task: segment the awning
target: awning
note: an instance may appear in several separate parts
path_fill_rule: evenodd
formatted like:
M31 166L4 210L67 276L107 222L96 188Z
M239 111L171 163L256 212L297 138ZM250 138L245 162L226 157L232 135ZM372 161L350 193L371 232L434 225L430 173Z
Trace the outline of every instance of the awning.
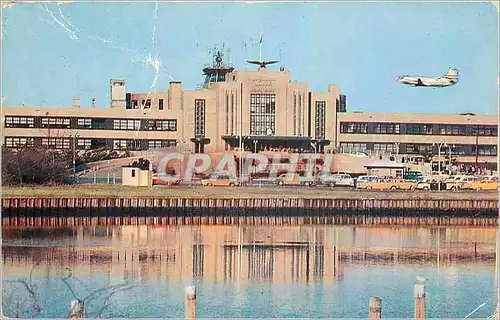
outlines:
M240 137L239 135L226 135L221 137L224 140L232 147L238 147L241 139L243 144L248 147L253 147L255 143L260 146L280 147L287 148L299 148L308 149L312 148L311 143L321 144L325 146L330 144L330 140L314 140L310 137L284 136L264 136L244 135Z

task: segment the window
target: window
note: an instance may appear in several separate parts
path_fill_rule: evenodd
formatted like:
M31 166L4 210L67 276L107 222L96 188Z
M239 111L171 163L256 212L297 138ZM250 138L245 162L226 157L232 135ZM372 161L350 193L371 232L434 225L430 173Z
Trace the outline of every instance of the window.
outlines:
M132 105L132 109L137 109L138 104L138 100L131 100Z
M5 127L10 128L33 128L34 126L34 117L26 117L10 116L6 116L5 119Z
M340 146L343 153L351 153L362 152L366 152L367 148L367 144L365 143L358 143L342 142Z
M324 139L325 137L325 116L326 102L324 101L316 101L315 120L316 125L315 127L315 131L316 139Z
M164 101L163 99L159 99L159 110L163 110L164 108L164 103L163 105Z
M144 105L144 99L143 102L143 108L151 108L151 99L147 99Z
M139 130L140 126L140 120L134 120L120 119L116 119L114 120L113 121L113 129L118 130Z
M250 135L259 135L263 136L268 135L275 135L275 94L250 94Z
M417 154L421 155L428 154L432 153L433 149L433 148L432 144L407 144L406 147L406 152L403 153L410 154Z
M433 133L433 125L431 124L406 124L406 131L405 129L406 134L411 135L432 135Z
M42 146L45 146L50 148L61 149L68 149L71 147L70 140L69 138L42 138Z
M106 119L102 118L96 118L92 119L92 129L106 129Z
M91 139L77 139L76 145L77 149L91 149L92 144L91 143Z
M341 133L368 133L368 124L366 123L357 123L341 122Z
M106 127L106 120L103 118L93 118L95 119L87 118L78 118L77 121L77 128L80 129L105 129Z
M147 130L166 131L177 131L177 120L173 119L164 120L160 120L156 119L157 120L148 120L147 125Z
M475 136L475 135L482 136L497 136L498 132L497 126L489 126L485 125L483 126L473 126L471 130L471 134Z
M92 119L87 119L79 118L77 121L77 127L80 129L91 129L92 127Z
M123 139L119 140L113 140L113 149L118 149L118 150L122 149L135 150L139 150L141 149L140 144L140 140L128 140Z
M376 123L375 126L375 133L386 134L399 134L399 124L391 123Z
M148 143L148 148L151 149L159 149L172 147L176 146L176 140L149 140Z
M91 139L91 148L94 149L102 148L106 148L106 139L102 138L93 138L95 139Z
M392 153L398 153L398 149L399 147L397 144L393 143L374 143L373 148L373 150L377 152Z
M493 145L479 145L478 148L478 155L483 156L496 156L497 154L497 146ZM475 153L475 148L474 151Z
M205 100L197 99L195 101L195 137L204 137L205 135Z
M339 95L338 104L337 111L340 112L346 112L346 96L341 94Z
M471 150L471 146L467 145L452 145L451 150L452 155L470 155L472 154Z
M131 176L134 177L135 177L135 169L132 169L131 172Z
M53 118L43 117L41 121L41 124L42 128L70 128L70 118Z
M23 137L5 137L5 146L8 147L12 148L24 146L33 146L33 138Z
M439 134L442 135L466 135L466 126L462 125L439 125Z

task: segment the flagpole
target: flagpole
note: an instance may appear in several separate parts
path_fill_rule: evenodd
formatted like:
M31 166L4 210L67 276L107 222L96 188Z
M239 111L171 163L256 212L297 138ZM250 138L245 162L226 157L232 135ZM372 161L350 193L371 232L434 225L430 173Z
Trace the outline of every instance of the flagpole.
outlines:
M259 48L259 61L262 61L262 44L263 36L262 31L260 35Z

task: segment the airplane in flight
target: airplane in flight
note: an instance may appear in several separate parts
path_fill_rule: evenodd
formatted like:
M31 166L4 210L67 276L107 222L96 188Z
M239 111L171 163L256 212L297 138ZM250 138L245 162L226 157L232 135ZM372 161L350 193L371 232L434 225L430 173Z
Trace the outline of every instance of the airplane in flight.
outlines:
M398 77L396 80L401 83L417 87L417 86L432 87L445 87L449 86L454 85L458 82L458 69L450 68L444 76L437 78L432 78L406 75Z

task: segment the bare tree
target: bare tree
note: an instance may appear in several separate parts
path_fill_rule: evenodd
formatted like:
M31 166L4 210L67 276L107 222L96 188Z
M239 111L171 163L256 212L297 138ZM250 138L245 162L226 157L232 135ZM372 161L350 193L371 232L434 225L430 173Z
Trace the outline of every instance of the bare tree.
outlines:
M85 310L85 316L90 317L101 318L103 313L108 307L110 298L117 293L133 289L136 286L130 285L129 280L121 284L110 286L105 287L91 291L79 280L73 277L73 273L70 268L66 268L67 274L66 276L61 278L63 282L64 282L75 299L78 300L83 301L85 305L99 297L102 297L102 302L98 304L96 310L93 312L87 308ZM74 287L70 284L69 280L74 280L82 285L87 292L87 296L82 296L78 295Z
M39 302L37 290L37 286L33 282L33 273L40 262L38 260L32 267L30 271L29 279L6 280L6 282L14 285L14 289L9 292L4 289L2 302L2 306L4 310L15 318L26 316L33 318L42 312L42 308Z
M9 291L4 285L2 304L5 314L14 318L26 317L33 318L44 311L40 302L39 294L37 286L33 282L33 273L40 263L38 260L31 269L29 279L4 280L4 283L12 285ZM127 281L121 284L104 287L98 289L92 290L80 280L73 276L73 271L69 268L65 268L66 275L61 277L61 281L66 285L73 298L84 302L85 308L85 317L101 318L109 306L111 297L117 293L130 290L135 287ZM76 283L84 288L87 294L80 295L76 287ZM72 313L68 306L69 313Z
M6 185L39 184L44 184L54 182L63 182L70 174L71 155L66 151L57 150L41 147L24 146L14 149L4 148L2 154L2 183Z

